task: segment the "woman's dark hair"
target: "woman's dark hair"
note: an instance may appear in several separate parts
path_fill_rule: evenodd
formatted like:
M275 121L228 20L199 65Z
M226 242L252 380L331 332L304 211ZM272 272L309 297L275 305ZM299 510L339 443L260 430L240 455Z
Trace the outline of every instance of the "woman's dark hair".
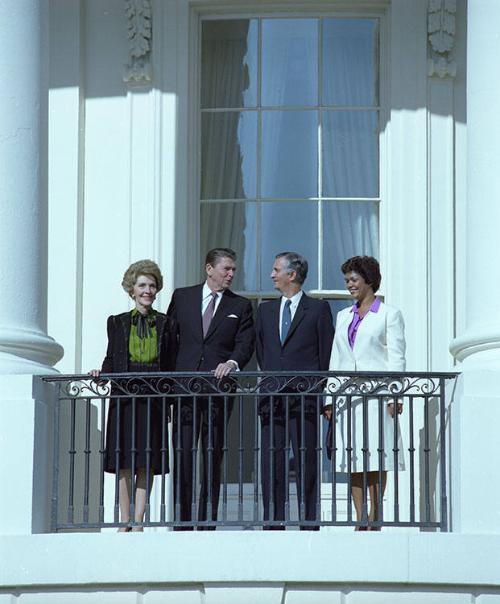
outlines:
M371 285L374 293L380 288L381 276L379 263L374 257L368 256L355 256L345 261L341 266L341 270L344 275L352 271L357 273L364 279L367 284Z

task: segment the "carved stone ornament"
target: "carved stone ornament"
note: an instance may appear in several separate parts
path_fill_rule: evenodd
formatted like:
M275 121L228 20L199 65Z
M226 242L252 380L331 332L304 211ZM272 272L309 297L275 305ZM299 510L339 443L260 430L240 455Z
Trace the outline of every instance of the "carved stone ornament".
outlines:
M152 81L151 55L152 33L152 15L151 0L125 0L125 8L128 24L129 53L129 60L125 68L125 72L123 78L125 82L133 84L146 84Z
M428 73L429 77L437 76L441 78L448 77L455 77L457 67L455 62L452 57L452 53L454 45L456 18L456 0L429 0L428 11L428 35L430 50L430 56L428 64Z

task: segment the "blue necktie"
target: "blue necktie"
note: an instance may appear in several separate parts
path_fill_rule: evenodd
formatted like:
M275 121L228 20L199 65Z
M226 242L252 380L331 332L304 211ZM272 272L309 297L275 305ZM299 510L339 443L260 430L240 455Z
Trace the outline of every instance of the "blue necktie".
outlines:
M290 308L291 304L291 300L289 298L285 303L282 316L281 331L281 343L284 343L289 332L291 323L291 312Z

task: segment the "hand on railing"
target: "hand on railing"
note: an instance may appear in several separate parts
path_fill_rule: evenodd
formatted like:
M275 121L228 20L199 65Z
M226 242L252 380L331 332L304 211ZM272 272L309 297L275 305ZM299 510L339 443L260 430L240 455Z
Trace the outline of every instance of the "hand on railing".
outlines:
M219 364L214 371L214 376L218 379L225 377L232 371L237 368L236 362L230 360L226 362Z
M100 373L101 373L99 369L92 369L92 370L88 372L88 373L98 385L98 386L102 386L106 384L107 380L99 379L100 377Z

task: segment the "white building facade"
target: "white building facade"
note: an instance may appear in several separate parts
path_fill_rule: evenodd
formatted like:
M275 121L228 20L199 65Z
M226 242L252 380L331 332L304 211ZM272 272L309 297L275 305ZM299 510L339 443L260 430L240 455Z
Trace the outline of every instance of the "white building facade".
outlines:
M500 325L496 318L496 225L500 222L499 117L496 108L499 5L496 0L320 0L312 2L201 0L0 0L0 75L0 234L2 300L0 304L0 411L2 499L0 521L0 602L287 602L362 603L393 602L500 603L500 513L495 444L500 412ZM50 534L51 401L46 390L33 386L33 374L80 374L100 365L106 346L105 318L128 307L120 282L127 265L140 258L152 258L160 264L166 281L156 306L165 311L173 288L198 282L205 249L219 245L234 247L240 256L238 290L258 302L272 293L267 278L274 254L290 247L305 254L312 265L307 287L312 295L329 299L334 311L348 304L338 274L338 260L358 253L378 256L383 271L382 296L405 314L409 370L462 372L448 403L450 533L395 528L375 535L324 529L318 533L242 531L179 533L154 530L124 536L109 532Z

